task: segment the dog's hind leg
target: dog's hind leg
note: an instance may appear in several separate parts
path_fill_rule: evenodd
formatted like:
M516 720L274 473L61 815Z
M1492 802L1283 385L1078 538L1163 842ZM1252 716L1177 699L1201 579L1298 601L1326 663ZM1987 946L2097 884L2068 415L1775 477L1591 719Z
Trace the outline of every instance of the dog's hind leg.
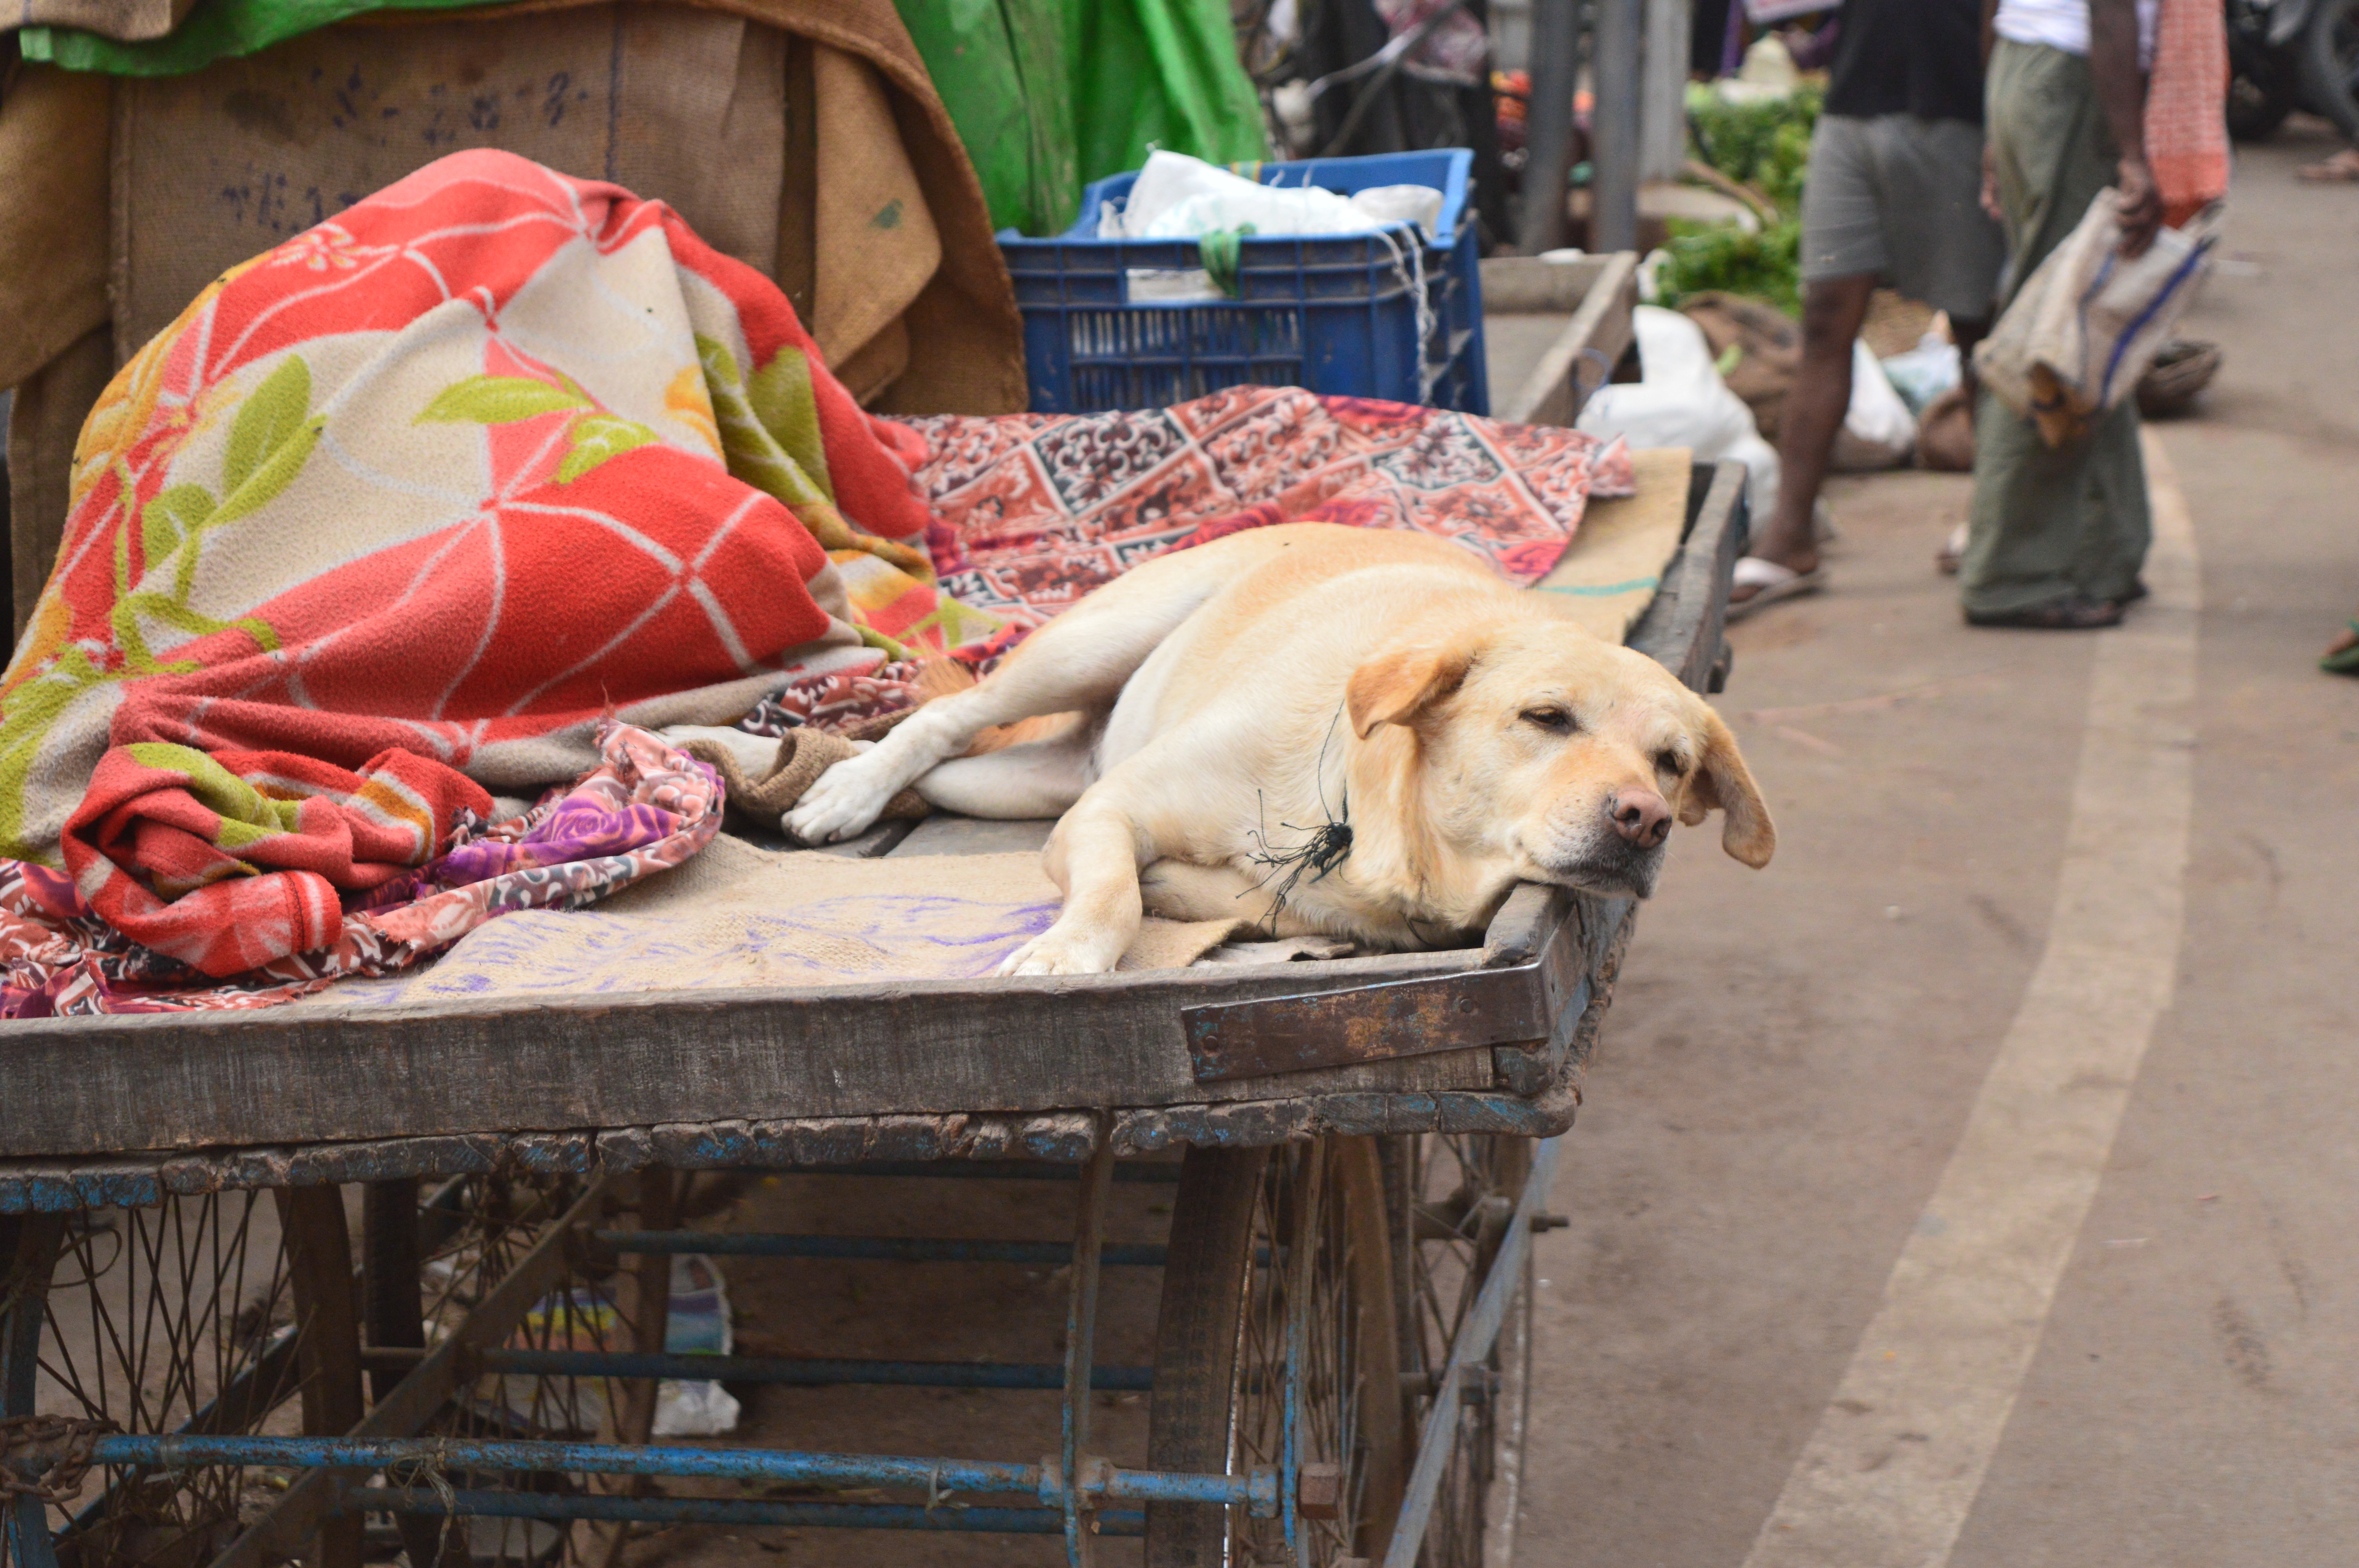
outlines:
M1116 580L1035 633L990 677L965 692L929 702L890 732L874 750L831 767L783 818L787 832L807 843L832 842L865 830L897 793L947 760L961 756L985 729L1036 716L1081 710L1092 719L1082 727L1095 731L1095 719L1112 708L1124 686L1160 643L1223 585L1235 568L1221 567L1207 549L1165 557ZM1186 563L1192 570L1162 570Z

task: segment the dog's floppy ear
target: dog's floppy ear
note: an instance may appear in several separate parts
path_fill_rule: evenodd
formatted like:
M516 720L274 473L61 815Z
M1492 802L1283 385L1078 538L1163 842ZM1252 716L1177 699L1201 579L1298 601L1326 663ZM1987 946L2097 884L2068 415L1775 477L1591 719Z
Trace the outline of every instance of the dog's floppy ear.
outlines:
M1356 667L1347 686L1347 706L1354 735L1364 740L1378 726L1388 723L1413 725L1422 711L1458 690L1475 658L1479 645L1473 638L1462 638L1448 643L1409 643L1388 649Z
M1685 794L1680 815L1681 822L1692 826L1702 821L1708 809L1720 809L1725 814L1723 845L1728 855L1756 870L1770 862L1776 845L1776 830L1765 803L1726 724L1714 710L1704 708L1704 744L1700 765Z

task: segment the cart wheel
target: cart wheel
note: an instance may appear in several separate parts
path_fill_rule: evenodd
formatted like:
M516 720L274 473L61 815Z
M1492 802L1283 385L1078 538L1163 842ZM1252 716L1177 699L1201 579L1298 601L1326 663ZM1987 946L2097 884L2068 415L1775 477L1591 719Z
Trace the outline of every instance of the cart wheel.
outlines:
M1504 1136L1429 1134L1385 1140L1382 1153L1396 1251L1396 1287L1404 1380L1419 1392L1409 1413L1413 1430L1420 1430L1431 1408L1431 1388L1448 1360L1451 1346L1491 1270L1531 1167L1531 1141ZM1531 1254L1527 1249L1523 1272L1480 1382L1464 1392L1457 1414L1458 1429L1419 1561L1419 1568L1504 1568L1512 1552L1528 1416L1533 1308Z
M451 1336L573 1204L582 1190L577 1179L560 1175L498 1173L455 1177L438 1183L372 1183L364 1193L362 1267L364 1314L371 1345L420 1346ZM485 1374L460 1385L420 1435L643 1444L648 1440L657 1396L653 1380L534 1374ZM640 1255L631 1263L583 1248L504 1342L515 1348L660 1352L669 1302L669 1260L662 1255ZM415 1568L612 1568L625 1534L618 1528L487 1517L451 1520L410 1513L395 1522ZM636 1211L641 1227L668 1229L673 1221L671 1173L657 1168L640 1173L620 1206ZM407 1478L412 1485L496 1489L520 1486L572 1489L571 1482L452 1469L430 1476L421 1468ZM400 1371L372 1372L374 1398L389 1396Z
M318 1290L299 1260L308 1247L345 1244L335 1189L315 1188L290 1206L286 1194L240 1192L172 1199L155 1206L0 1218L0 1261L7 1280L0 1303L0 1416L68 1418L138 1433L294 1433L357 1416L357 1343L352 1320L348 1252L342 1257L343 1294ZM187 1568L208 1562L277 1496L271 1472L224 1466L179 1471L93 1466L74 1491L51 1501L26 1495L11 1499L0 1555L13 1568L47 1568L63 1556L77 1568ZM357 1562L356 1520L322 1557Z
M1277 1150L1189 1150L1176 1199L1158 1327L1149 1447L1151 1467L1234 1475L1282 1465L1289 1344L1297 1349L1299 1465L1335 1466L1332 1505L1313 1499L1288 1518L1254 1519L1240 1507L1150 1505L1145 1559L1151 1568L1214 1568L1284 1563L1323 1568L1341 1558L1382 1556L1404 1487L1406 1438L1383 1175L1374 1140L1337 1138ZM1288 1522L1299 1531L1299 1553L1288 1543Z

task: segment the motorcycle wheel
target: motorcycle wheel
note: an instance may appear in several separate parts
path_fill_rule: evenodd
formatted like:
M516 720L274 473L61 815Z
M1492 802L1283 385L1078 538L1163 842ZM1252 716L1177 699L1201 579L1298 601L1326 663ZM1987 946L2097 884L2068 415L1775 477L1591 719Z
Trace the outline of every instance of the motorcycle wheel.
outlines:
M2346 136L2359 142L2359 0L2325 0L2307 24L2299 49L2300 85L2309 106L2331 118Z

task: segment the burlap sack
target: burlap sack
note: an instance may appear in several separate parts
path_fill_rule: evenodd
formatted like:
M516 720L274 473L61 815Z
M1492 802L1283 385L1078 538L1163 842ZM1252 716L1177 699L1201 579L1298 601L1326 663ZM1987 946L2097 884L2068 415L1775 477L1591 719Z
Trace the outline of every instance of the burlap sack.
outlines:
M16 386L6 436L11 532L10 555L13 626L19 633L30 617L58 553L69 508L72 459L81 426L114 372L108 330L103 322Z
M1946 390L1927 406L1919 418L1914 458L1919 468L1937 471L1968 472L1973 470L1975 446L1973 401L1964 387L1960 386Z
M127 43L162 38L177 27L193 7L196 0L18 0L17 14L8 19L12 26L74 27Z
M1062 898L1034 853L862 859L815 852L772 852L723 834L685 864L583 911L514 911L471 932L429 968L387 979L348 982L291 1005L312 1010L413 1005L448 999L803 986L891 979L980 978L1054 920ZM1243 919L1185 923L1148 917L1116 967L1124 971L1185 967L1250 927Z
M103 131L110 88L104 80L30 63L21 68L0 106L0 387L19 384L107 319L106 275L107 146ZM86 134L94 124L103 134Z
M858 753L853 739L872 739L867 735L841 734L803 727L784 735L766 771L757 776L747 773L734 752L720 742L701 739L686 741L680 749L713 767L722 778L728 809L751 820L766 832L779 832L779 819L828 768ZM885 820L917 820L929 815L930 808L914 788L905 788L894 796L880 816Z
M775 270L785 145L784 38L726 13L665 6L601 5L485 23L445 19L397 28L335 27L184 77L122 80L114 91L112 238L116 354L126 357L168 323L212 278L440 157L468 147L501 147L580 178L604 178L666 200L712 245L766 273Z

